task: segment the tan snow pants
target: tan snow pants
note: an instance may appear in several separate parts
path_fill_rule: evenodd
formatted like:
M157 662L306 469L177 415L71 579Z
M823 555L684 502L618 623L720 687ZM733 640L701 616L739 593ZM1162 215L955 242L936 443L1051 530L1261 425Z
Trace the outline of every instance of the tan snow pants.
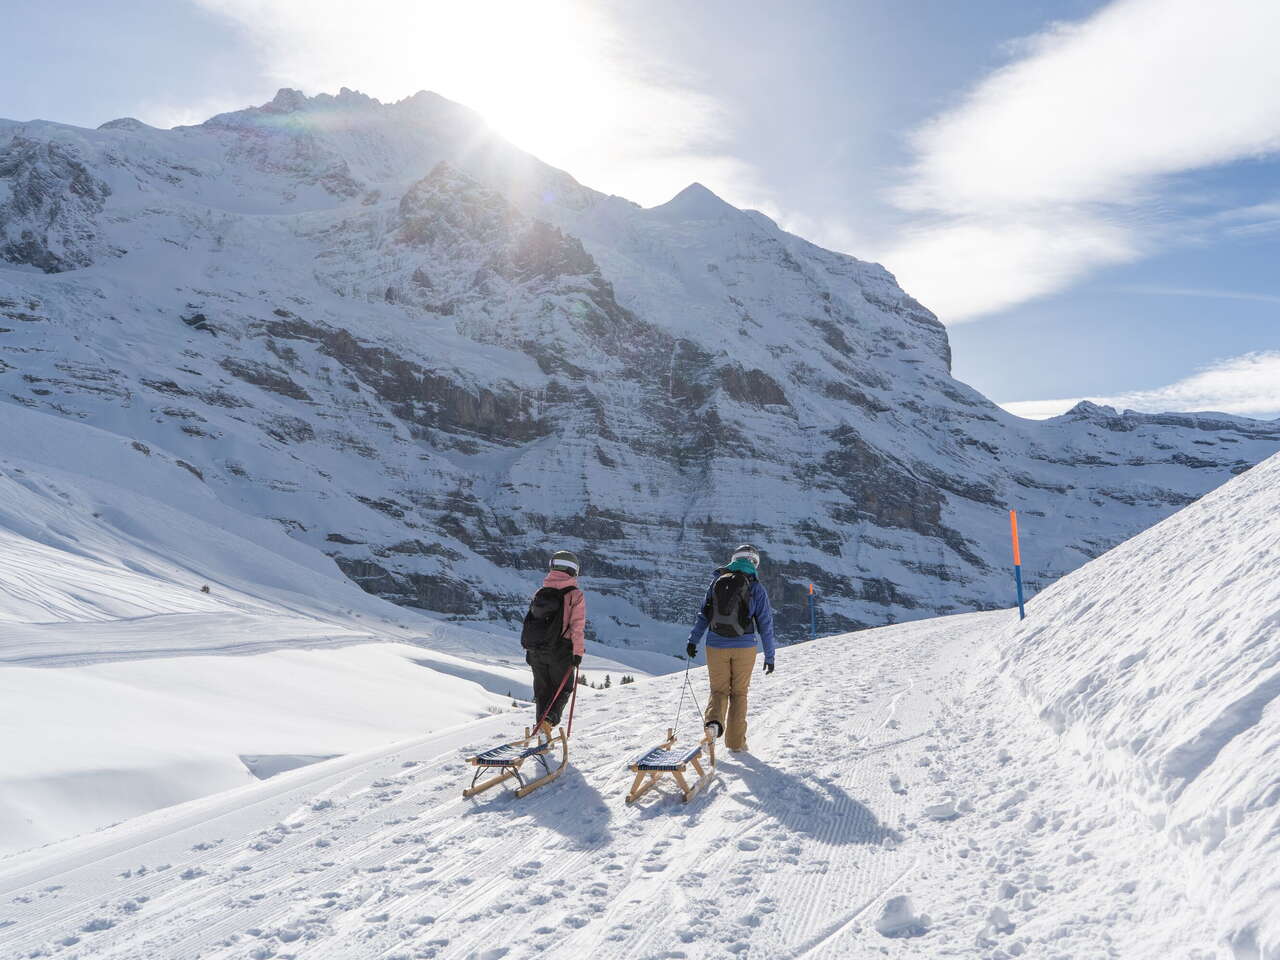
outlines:
M710 698L705 717L706 722L714 720L720 723L724 731L725 743L728 748L738 750L746 749L748 691L757 655L757 647L737 648L722 648L707 646L706 651L710 690Z

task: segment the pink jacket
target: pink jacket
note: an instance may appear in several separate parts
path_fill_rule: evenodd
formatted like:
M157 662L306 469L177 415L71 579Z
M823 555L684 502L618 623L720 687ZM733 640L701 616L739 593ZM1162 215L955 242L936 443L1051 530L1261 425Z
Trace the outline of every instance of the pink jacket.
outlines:
M574 654L582 656L585 652L585 639L586 605L584 595L580 588L565 595L564 634L572 640ZM577 587L576 577L562 571L555 570L548 573L544 580L543 586L561 589L572 586Z

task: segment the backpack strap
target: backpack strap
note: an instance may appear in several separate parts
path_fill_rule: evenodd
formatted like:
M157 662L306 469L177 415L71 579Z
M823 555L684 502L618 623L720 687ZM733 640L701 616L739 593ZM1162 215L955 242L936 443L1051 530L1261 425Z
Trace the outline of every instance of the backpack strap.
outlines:
M573 584L564 588L560 588L561 600L561 628L560 639L567 639L567 631L569 627L568 618L568 596L574 592L579 592L579 588Z

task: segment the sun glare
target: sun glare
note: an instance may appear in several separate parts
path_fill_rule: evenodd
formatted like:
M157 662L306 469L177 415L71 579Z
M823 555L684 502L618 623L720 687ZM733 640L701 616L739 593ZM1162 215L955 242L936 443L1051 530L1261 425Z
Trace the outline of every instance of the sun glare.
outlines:
M481 0L469 3L428 0L366 0L356 18L346 0L198 0L241 24L259 40L281 86L298 86L311 93L351 87L390 102L426 88L474 109L501 135L550 164L570 171L582 182L647 204L663 202L694 179L724 185L741 181L740 170L720 154L720 139L727 122L722 110L670 66L626 45L607 9L586 0Z
M593 137L593 127L610 107L614 73L605 62L606 31L588 12L569 3L503 3L501 16L484 18L489 26L479 47L484 52L483 61L462 72L464 89L458 95L483 114L496 130L536 154L565 153Z

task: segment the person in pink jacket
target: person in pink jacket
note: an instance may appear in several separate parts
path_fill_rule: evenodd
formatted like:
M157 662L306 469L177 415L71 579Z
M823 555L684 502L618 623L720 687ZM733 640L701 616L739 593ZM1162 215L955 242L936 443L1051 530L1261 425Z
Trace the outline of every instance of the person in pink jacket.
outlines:
M534 594L523 624L521 642L526 651L526 660L533 672L533 688L536 707L535 721L542 718L543 730L547 735L560 723L562 711L572 691L573 676L585 652L586 601L577 581L579 563L575 555L567 551L558 551L551 558L549 571L540 589Z

